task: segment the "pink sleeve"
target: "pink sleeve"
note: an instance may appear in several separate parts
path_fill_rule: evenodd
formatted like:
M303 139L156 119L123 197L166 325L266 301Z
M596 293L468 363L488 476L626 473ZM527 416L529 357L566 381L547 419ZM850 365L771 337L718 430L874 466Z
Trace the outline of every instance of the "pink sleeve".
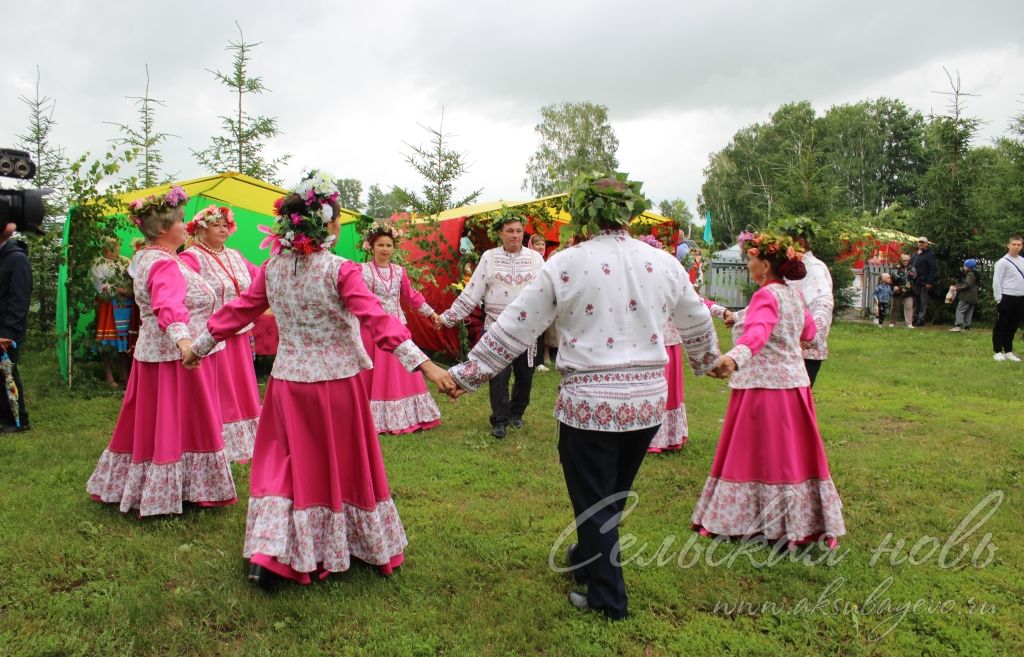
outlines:
M256 270L251 284L243 294L222 307L210 317L207 323L207 329L214 339L219 342L233 335L244 327L258 318L269 306L266 296L265 271L261 268Z
M261 267L259 267L250 262L249 260L239 253L239 255L247 270L249 274L251 280L255 280L259 272L261 271Z
M402 343L412 338L409 330L396 318L383 310L377 297L368 290L362 276L362 271L359 265L347 260L340 267L338 279L338 292L347 309L358 318L362 327L366 329L376 345L384 351L392 352Z
M766 344L779 318L777 301L772 293L766 289L762 288L755 292L745 313L742 336L736 341L736 345L745 345L750 351L755 356Z
M407 271L403 269L401 278L400 289L400 297L408 303L410 308L419 309L427 303L425 299L421 293L412 287Z
M178 323L187 324L189 320L189 313L185 305L185 298L187 291L186 282L175 259L167 258L156 261L150 269L147 284L150 293L152 308L160 329L166 331L168 326Z
M197 256L192 251L186 250L179 254L179 258L196 273L201 273L201 265Z
M814 319L808 310L804 307L804 324L800 339L803 341L809 341L815 338L817 331Z

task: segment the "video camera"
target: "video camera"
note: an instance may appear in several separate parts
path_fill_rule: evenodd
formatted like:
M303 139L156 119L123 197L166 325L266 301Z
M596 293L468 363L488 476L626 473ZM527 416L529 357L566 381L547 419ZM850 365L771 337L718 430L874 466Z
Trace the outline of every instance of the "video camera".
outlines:
M8 223L14 223L18 231L45 234L41 226L45 213L42 198L54 190L45 189L24 189L14 190L0 189L0 233ZM14 149L0 148L0 176L25 180L33 178L36 172L36 166L27 152Z

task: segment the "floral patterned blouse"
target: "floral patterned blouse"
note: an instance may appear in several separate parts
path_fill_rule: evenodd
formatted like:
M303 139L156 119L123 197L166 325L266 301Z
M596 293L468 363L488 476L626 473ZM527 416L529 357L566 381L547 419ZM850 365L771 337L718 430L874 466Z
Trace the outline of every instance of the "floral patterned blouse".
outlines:
M717 341L708 310L673 257L629 236L626 231L604 231L588 241L552 255L533 282L504 311L470 353L467 361L449 370L462 388L473 391L534 344L538 335L557 319L560 339L556 365L563 375L554 413L558 420L579 429L605 431L629 431L661 424L667 392L663 369L668 359L664 336L666 323L672 319L694 372L702 374L710 370L718 355Z
M534 279L545 263L541 255L533 250L524 247L516 254L506 252L503 246L485 251L478 266L462 292L449 309L440 315L442 322L450 327L469 316L480 304L484 304L486 330Z
M727 354L737 363L737 370L730 378L730 387L737 389L761 388L776 389L807 387L810 383L803 360L800 341L813 339L816 332L814 320L804 307L798 292L789 283L770 283L755 291L747 308L736 313L733 328L734 346Z
M379 348L393 353L409 372L428 359L415 345L406 327L382 309L378 299L365 287L360 266L326 251L320 251L306 256L288 252L271 258L242 296L217 311L206 324L207 330L197 339L193 348L197 354L204 355L216 341L225 339L260 315L269 307L274 311L280 334L279 346L272 373L276 379L299 382L315 382L346 378L373 366L360 336L360 327L365 327Z
M139 336L133 357L140 362L158 362L175 361L181 358L177 345L179 340L198 334L215 308L216 296L212 288L177 256L159 249L142 248L134 256L132 262L135 273L133 287L140 314Z
M368 289L376 295L385 311L399 319L405 325L407 321L400 302L404 301L421 315L430 318L434 313L432 307L428 304L422 294L413 288L404 267L390 263L387 268L379 268L373 261L361 263L363 279Z
M181 259L209 283L218 296L217 309L239 296L249 287L258 269L235 249L225 248L219 253L215 253L197 243L180 254ZM238 333L244 333L252 329L254 325L250 324L241 329Z

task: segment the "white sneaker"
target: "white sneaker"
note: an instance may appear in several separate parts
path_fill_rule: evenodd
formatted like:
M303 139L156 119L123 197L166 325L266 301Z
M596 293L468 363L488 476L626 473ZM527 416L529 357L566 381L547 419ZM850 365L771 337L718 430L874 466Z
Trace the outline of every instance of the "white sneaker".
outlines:
M877 325L878 328L883 328L883 324L880 323L878 324Z
M539 364L536 368L537 371L542 372L547 372L550 370L545 365L541 364Z
M998 352L993 355L993 359L996 361L1003 361L1007 360L1005 355L1001 352Z
M1004 356L1005 360L1015 362L1021 362L1021 359L1012 352L1006 352Z
M894 328L895 326L895 324L893 323L889 323L888 327L890 328Z
M906 327L908 329L916 329L916 327L915 326L911 324L907 324Z
M954 328L949 329L949 332L962 332L963 329L961 327L957 326L953 327Z

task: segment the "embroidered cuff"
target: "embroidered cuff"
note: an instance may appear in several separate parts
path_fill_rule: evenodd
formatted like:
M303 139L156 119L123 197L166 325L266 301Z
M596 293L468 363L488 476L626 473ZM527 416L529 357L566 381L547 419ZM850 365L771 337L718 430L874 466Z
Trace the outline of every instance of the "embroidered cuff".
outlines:
M434 311L430 305L425 303L418 308L417 312L421 315L425 317L430 318L434 313Z
M477 390L487 379L476 361L469 361L467 362L458 364L452 367L448 370L460 388L470 392Z
M205 330L193 343L192 348L193 352L202 357L208 355L217 343L208 330Z
M751 350L746 346L741 344L735 346L729 351L725 355L730 357L736 362L737 370L741 370L749 363L753 356Z
M712 304L709 308L711 315L716 318L724 320L726 311L729 310L725 307L717 304Z
M450 328L454 326L459 320L453 311L450 309L444 312L440 315L440 319L445 326Z
M717 336L710 324L710 319L707 319L708 325L706 329L689 333L685 336L681 334L681 343L686 353L687 359L694 373L698 375L703 375L711 370L719 355Z
M175 344L180 340L185 339L189 339L192 337L186 324L181 322L176 322L167 326L166 333Z
M405 369L410 372L414 371L418 365L430 359L409 339L403 342L396 347L393 352Z

